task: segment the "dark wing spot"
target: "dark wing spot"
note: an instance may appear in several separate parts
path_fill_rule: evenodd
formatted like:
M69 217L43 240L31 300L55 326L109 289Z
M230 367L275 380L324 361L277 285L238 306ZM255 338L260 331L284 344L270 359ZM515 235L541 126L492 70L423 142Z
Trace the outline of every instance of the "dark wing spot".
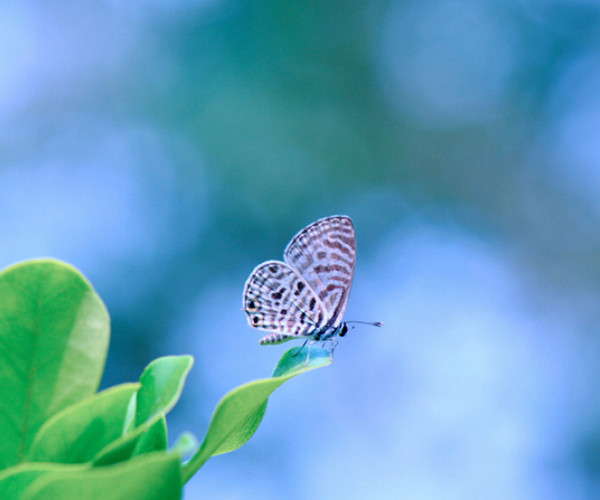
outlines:
M299 281L297 283L297 289L294 293L295 296L299 296L302 291L305 287L305 285L303 282Z
M257 325L259 323L260 319L258 315L256 315L252 317L252 321L254 325Z
M280 300L282 297L281 293L277 292L275 292L271 294L271 297L275 300Z
M300 323L303 324L304 324L306 315L303 311L300 316Z
M316 255L318 259L320 259L321 260L326 258L327 256L327 252L323 251L318 251Z
M254 300L249 300L247 304L247 309L250 311L254 311L257 309L256 304Z
M287 315L288 312L287 309L281 309L280 312L281 315L283 316Z
M314 297L312 297L309 304L309 309L312 311L314 308L316 304L316 301Z
M269 266L269 269L271 273L276 273L278 269L278 267L274 264L273 264Z

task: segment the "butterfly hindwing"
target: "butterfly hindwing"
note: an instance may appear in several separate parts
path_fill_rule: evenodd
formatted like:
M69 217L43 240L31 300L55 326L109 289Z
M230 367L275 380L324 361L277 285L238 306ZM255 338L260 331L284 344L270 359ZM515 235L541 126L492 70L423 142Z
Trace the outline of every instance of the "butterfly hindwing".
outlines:
M327 309L304 278L294 269L284 262L272 260L263 263L254 269L247 281L244 292L244 309L247 314L250 326L274 332L262 339L260 343L277 343L303 336L310 336L314 331L323 327L329 319Z

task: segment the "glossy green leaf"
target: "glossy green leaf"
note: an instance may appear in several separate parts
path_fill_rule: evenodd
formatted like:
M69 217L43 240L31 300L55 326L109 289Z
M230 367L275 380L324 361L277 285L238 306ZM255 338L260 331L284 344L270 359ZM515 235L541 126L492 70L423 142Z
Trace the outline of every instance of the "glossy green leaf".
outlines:
M226 394L218 404L210 424L209 429L200 448L194 457L183 466L183 473L184 481L188 481L193 475L210 457L232 451L238 448L248 441L257 429L263 417L270 394L284 382L297 375L313 369L331 364L331 356L328 350L312 346L310 350L310 357L307 362L308 349L293 348L284 353L275 369L273 377L254 381L238 387Z
M180 455L180 457L185 458L192 456L199 448L200 444L195 435L189 432L183 432L178 438L170 451L172 453L176 453Z
M137 442L132 454L135 456L156 451L163 451L167 449L167 425L165 417L161 415L148 429L140 438Z
M165 356L152 361L145 369L140 379L142 386L138 392L135 424L139 426L156 415L168 413L179 399L187 376L193 364L193 357L186 355L180 356Z
M69 465L45 463L24 463L3 470L0 474L0 499L6 500L13 499L20 499L28 486L43 475L52 472L78 471L87 468L87 466L77 465Z
M118 439L109 444L96 454L93 460L94 466L105 466L125 461L134 456L138 443L155 423L163 417L158 415L152 420L148 421L142 425L127 433Z
M129 403L141 384L124 384L109 389L90 397L63 410L55 415L44 424L36 436L28 456L29 461L45 462L82 463L91 461L98 452L112 442L122 436L125 428L126 416Z
M167 356L155 360L149 364L140 378L141 387L138 392L136 400L137 404L135 421L140 423L119 439L110 444L98 453L94 459L95 465L105 465L112 464L126 460L137 453L136 449L142 452L146 451L152 446L157 445L159 420L163 419L167 412L171 410L178 400L184 385L186 377L193 364L193 358L189 356ZM145 437L148 432L152 432L153 436ZM150 440L143 443L146 439Z
M5 269L0 275L0 406L0 469L19 463L24 459L37 431L45 421L60 410L93 394L97 389L104 366L109 337L109 317L104 305L87 280L74 268L62 262L46 259L29 261Z
M170 455L163 452L158 452L137 457L125 463L104 467L100 467L72 472L50 472L34 480L26 490L22 498L26 500L62 500L66 499L95 500L113 499L158 500L175 500L181 498L181 473L178 455Z

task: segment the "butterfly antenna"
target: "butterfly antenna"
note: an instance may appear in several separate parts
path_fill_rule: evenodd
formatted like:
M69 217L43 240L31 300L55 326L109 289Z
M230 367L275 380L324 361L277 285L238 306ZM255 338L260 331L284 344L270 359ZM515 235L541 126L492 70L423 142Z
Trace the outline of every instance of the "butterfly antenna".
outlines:
M347 325L349 323L355 323L369 325L377 327L382 327L384 323L380 322L368 322L356 320L351 320L353 321L346 321Z

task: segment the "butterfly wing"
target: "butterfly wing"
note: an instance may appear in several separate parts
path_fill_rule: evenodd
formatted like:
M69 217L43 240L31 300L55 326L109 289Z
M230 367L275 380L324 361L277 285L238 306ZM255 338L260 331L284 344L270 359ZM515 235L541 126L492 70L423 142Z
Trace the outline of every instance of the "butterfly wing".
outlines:
M356 250L356 241L354 228L351 219L346 216L331 216L316 221L303 229L293 238L284 251L284 260L304 278L323 303L327 311L328 320L327 327L337 327L341 322L348 300L352 284L355 264Z
M244 310L247 314L250 326L274 332L260 339L260 344L270 344L282 342L298 337L309 336L323 327L327 322L328 316L326 307L303 277L286 263L274 260L264 262L255 268L246 282L244 293Z

